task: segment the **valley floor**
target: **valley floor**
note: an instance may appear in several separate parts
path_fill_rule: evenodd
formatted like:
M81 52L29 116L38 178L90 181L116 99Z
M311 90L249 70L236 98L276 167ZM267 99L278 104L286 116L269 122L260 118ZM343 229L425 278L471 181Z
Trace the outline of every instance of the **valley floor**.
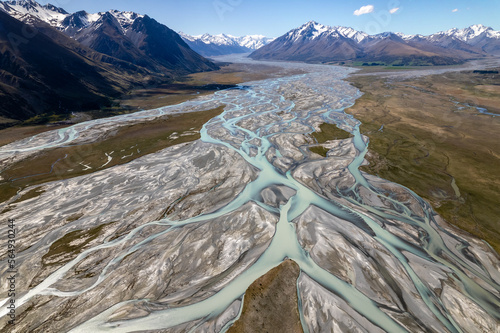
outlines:
M130 109L148 109L189 100L185 104L81 124L69 131L54 132L0 148L0 218L16 218L21 230L18 243L19 328L40 332L117 330L222 331L232 325L230 332L284 329L289 332L362 329L372 332L403 331L490 329L498 326L498 256L484 243L443 223L421 196L449 222L485 240L500 253L499 221L500 184L498 179L500 110L500 75L467 71L415 76L401 70L369 75L352 74L347 78L361 93L343 80L350 70L331 66L303 65L311 72L303 76L302 63L277 66L250 61L224 66L221 71L196 74L172 85L136 91L119 103ZM30 136L44 127L0 130L0 144ZM271 79L208 95L219 87L267 78ZM11 332L3 307L0 326ZM370 163L358 172L364 156ZM367 156L365 140L369 138Z
M172 83L132 90L127 94L114 101L115 107L85 112L79 112L67 117L62 116L54 117L55 119L46 124L38 124L38 118L19 123L10 119L0 118L0 126L4 124L5 128L0 127L0 146L44 132L67 127L74 124L94 119L110 117L123 114L136 112L142 110L147 110L180 103L230 87L240 83L302 73L300 70L290 70L284 71L280 66L274 66L254 64L228 63L221 63L221 70L191 74Z
M384 77L384 73L377 75L353 75L348 79L365 94L347 111L362 122L361 131L370 138L368 159L371 164L362 169L367 172L406 186L429 201L437 211L450 223L486 241L500 253L500 179L497 172L500 161L500 75L475 73L470 70L461 72L452 72L436 75L405 78L394 76Z

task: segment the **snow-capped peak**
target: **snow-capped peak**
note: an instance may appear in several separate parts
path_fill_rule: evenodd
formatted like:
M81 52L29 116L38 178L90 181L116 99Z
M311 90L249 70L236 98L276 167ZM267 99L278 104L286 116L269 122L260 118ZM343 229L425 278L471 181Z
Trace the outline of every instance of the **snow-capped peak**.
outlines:
M294 42L300 39L306 39L313 40L317 38L326 37L343 37L355 40L358 43L365 39L368 35L366 33L360 32L354 29L349 27L335 26L333 27L321 24L314 21L310 21L296 29L292 30L286 34L286 38L291 41Z
M420 35L407 35L403 33L399 32L395 33L395 35L396 35L402 39L405 40L410 40L414 38L421 38L424 36Z
M469 29L473 31L475 36L477 36L488 30L492 30L492 28L484 26L485 25L480 24L476 24L469 27Z
M368 35L366 33L358 31L352 28L348 27L342 27L338 26L340 27L335 27L339 34L347 38L353 39L357 41L358 43L365 39Z
M108 14L116 18L123 31L126 31L133 23L137 19L145 16L129 11L125 11L111 10L107 12L101 12L92 14L82 11L73 14L67 13L64 9L48 4L43 6L33 0L18 0L16 1L0 1L0 10L3 10L12 16L23 21L28 21L34 17L70 34L74 34L80 29L85 28L98 21Z
M481 24L477 24L463 29L452 28L444 32L440 32L439 34L443 34L454 37L462 41L466 42L478 37L486 33L490 37L494 37L495 33L499 33L490 28L485 26Z
M365 33L349 27L335 26L329 26L323 25L314 21L309 21L301 26L288 32L284 36L287 42L293 43L302 40L313 40L319 38L327 38L331 37L335 38L344 37L359 43L367 38L373 39L400 38L406 41L422 39L426 39L432 41L440 38L444 35L451 37L470 44L478 37L482 36L489 38L500 39L500 31L496 31L489 27L479 24L473 25L467 28L461 29L454 28L449 30L428 36L424 36L419 34L415 35L408 35L401 33L386 32L371 36Z
M61 22L69 15L64 9L56 7L56 6L49 4L43 6L33 0L18 0L16 1L6 1L0 2L0 9L5 11L15 18L20 19L29 15L33 16L54 26L60 26Z
M237 44L234 36L223 34L213 35L206 33L199 38L202 42L206 44L227 45L232 45Z
M135 20L135 19L144 17L144 15L138 14L134 12L129 11L125 11L111 10L108 12L113 15L118 21L122 27L122 28L126 29L131 25L132 25ZM102 15L105 13L98 13Z
M288 36L293 42L301 38L315 39L323 33L329 30L329 27L318 23L314 21L310 21L296 29L289 32Z
M202 35L193 36L185 33L181 31L179 31L178 34L185 40L187 40L193 42L201 38Z
M262 35L248 35L240 37L237 40L239 44L240 45L248 48L254 50L258 49L263 46L273 41L276 38L272 38L266 37Z
M239 37L221 33L222 34L213 35L206 33L202 35L193 36L180 32L178 33L183 39L191 42L200 41L208 45L209 44L221 46L241 46L249 49L250 50L255 50L265 45L274 40L274 38L266 37L262 35L247 35Z

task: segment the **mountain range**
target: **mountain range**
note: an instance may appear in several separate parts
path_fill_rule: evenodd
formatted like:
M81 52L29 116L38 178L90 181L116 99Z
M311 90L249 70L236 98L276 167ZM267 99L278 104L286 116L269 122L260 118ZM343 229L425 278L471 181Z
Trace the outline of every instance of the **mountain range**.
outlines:
M375 35L371 35L346 27L337 26L333 27L320 24L314 21L310 21L296 29L292 30L252 53L250 57L254 59L265 59L316 62L341 62L346 61L377 62L396 65L442 65L462 63L466 60L479 58L491 55L500 55L500 33L482 25L476 25L463 29L452 29L427 36L419 35L406 35L399 33L387 32Z
M452 29L427 36L387 32L373 36L348 27L331 27L311 21L275 39L259 35L237 37L225 34L192 36L174 31L146 15L125 11L110 10L106 12L90 13L83 11L71 13L50 4L42 5L33 0L0 1L0 117L19 120L25 120L41 114L61 114L77 111L96 109L111 105L113 99L135 88L168 82L177 77L195 72L215 70L219 68L214 62L204 57L234 53L252 52L249 56L254 59L286 60L329 63L358 62L365 64L420 65L440 65L461 63L467 60L500 55L500 33L482 25L476 25L463 29Z
M169 81L180 75L217 69L217 65L192 50L177 33L146 15L129 12L112 11L90 14L83 11L71 13L49 4L43 6L32 0L0 2L0 37L2 61L0 65L0 92L2 99L0 107L0 116L21 120L48 112L59 113L100 108L109 105L111 99L124 93L134 87Z
M236 37L231 35L225 34L212 35L208 34L193 36L180 32L178 33L191 48L200 54L207 57L236 53L246 53L254 51L274 40L274 38L266 37L262 35L248 35L240 37Z

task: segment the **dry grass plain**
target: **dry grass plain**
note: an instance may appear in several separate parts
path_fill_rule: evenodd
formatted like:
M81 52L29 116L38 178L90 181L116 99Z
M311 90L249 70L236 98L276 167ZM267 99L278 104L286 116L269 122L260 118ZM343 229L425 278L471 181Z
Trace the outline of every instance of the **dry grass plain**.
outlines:
M299 266L292 260L285 260L284 262L267 273L252 283L245 293L244 306L240 317L233 326L229 328L228 333L278 332L297 333L303 333L300 318L296 282L299 276L300 270Z
M429 201L438 213L450 223L488 242L500 254L500 179L498 172L500 166L500 74L480 74L467 71L435 75L399 81L375 76L354 75L348 79L365 94L347 111L362 122L361 132L370 138L368 159L371 165L362 168L367 172L401 184L411 189ZM476 107L484 108L498 116L480 114Z

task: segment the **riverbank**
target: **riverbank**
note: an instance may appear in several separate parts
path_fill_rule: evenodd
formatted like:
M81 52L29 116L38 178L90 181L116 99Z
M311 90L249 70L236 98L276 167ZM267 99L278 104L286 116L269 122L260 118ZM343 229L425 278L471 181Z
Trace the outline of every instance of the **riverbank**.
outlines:
M452 72L436 75L408 78L394 76L384 77L384 72L377 75L352 75L348 80L365 94L347 111L362 122L361 132L370 138L368 160L370 164L362 170L408 187L430 202L436 211L450 223L488 242L496 251L500 253L500 232L498 228L500 221L500 180L498 176L498 166L500 162L500 142L497 137L500 129L500 75L492 73L476 73L472 70L460 72Z

